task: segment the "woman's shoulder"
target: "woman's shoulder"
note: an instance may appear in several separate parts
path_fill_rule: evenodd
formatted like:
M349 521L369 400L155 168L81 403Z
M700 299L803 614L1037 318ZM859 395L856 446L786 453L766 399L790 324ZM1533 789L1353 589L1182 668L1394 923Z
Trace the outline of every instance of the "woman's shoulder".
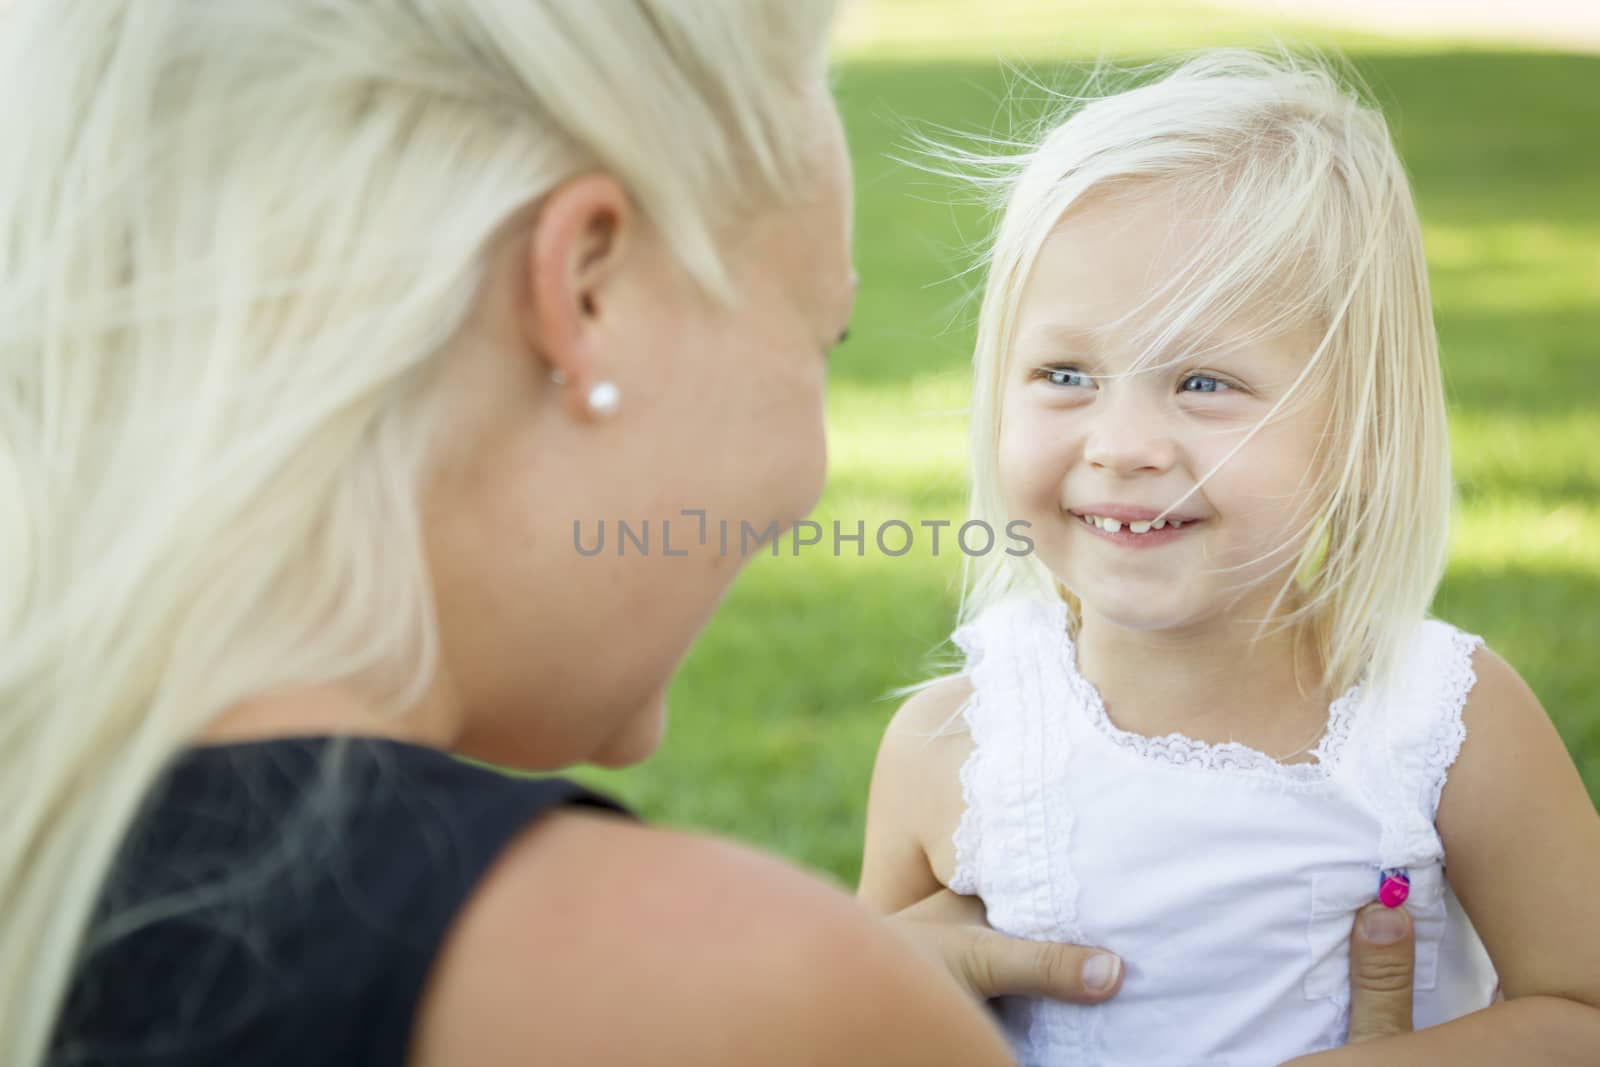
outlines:
M58 1028L63 1048L115 1049L105 1061L146 1062L131 1049L164 1047L164 1062L325 1063L339 1058L395 1064L408 1044L412 1012L448 930L484 875L527 826L570 805L617 810L616 804L567 780L517 778L467 763L441 750L376 736L294 735L219 739L180 750L154 784L122 843L96 905L93 936L80 957Z
M547 814L512 842L464 906L439 953L418 1011L411 1067L472 1063L483 1067L539 1061L597 1064L1005 1063L1003 1043L959 991L836 887L766 855L702 835L662 830L596 812L567 809Z

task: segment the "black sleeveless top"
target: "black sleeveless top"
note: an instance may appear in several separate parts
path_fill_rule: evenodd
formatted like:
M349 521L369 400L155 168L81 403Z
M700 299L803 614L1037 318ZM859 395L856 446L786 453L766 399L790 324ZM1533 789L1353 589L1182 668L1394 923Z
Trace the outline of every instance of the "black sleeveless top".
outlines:
M126 841L99 905L96 933L85 947L53 1045L50 1067L322 1067L403 1067L424 982L452 920L503 847L542 813L572 803L627 814L618 804L560 778L516 778L419 746L386 740L314 737L251 742L188 750L160 783Z

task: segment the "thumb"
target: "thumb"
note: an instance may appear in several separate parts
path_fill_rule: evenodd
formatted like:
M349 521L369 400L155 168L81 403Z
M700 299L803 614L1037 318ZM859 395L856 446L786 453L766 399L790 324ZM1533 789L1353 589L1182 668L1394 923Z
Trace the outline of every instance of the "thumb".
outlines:
M978 994L985 998L1010 995L1034 996L1085 1004L1097 1003L1116 994L1124 977L1121 959L1103 950L1075 945L1013 938L986 928L976 931L968 943L968 961L965 968Z
M1410 1032L1413 1028L1414 928L1408 912L1403 908L1389 908L1375 902L1357 913L1351 944L1351 1003L1349 1044Z
M982 999L1011 995L1039 996L1087 1004L1105 1000L1119 991L1123 969L1120 959L1108 952L1080 946L1014 938L995 931L987 924L984 905L975 897L959 895L945 889L888 917L892 925L945 967L952 978L972 996Z

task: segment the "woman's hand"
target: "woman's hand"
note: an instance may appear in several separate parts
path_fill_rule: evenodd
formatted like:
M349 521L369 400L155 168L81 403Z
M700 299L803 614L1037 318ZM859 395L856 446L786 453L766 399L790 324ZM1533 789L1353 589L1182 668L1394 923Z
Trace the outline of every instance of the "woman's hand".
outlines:
M888 917L889 921L928 955L932 956L973 998L986 999L1004 995L1029 995L1088 1004L1106 1000L1119 989L1122 976L1121 962L1111 953L1079 946L1014 938L995 932L988 926L984 906L976 897L957 895L946 888Z
M1352 1044L1411 1031L1413 1027L1414 927L1404 907L1391 909L1374 902L1358 912L1353 928L1351 944L1351 1010L1348 1043Z
M990 930L980 900L943 890L889 917L889 921L923 951L937 961L969 994L981 1000L1004 995L1028 995L1086 1004L1106 1000L1119 990L1123 971L1117 958L1098 949L1012 938ZM1390 910L1375 903L1360 911L1353 926L1351 945L1351 1013L1349 1043L1411 1031L1414 958L1413 926L1404 908ZM1099 986L1089 965L1098 958L1111 960L1109 981Z

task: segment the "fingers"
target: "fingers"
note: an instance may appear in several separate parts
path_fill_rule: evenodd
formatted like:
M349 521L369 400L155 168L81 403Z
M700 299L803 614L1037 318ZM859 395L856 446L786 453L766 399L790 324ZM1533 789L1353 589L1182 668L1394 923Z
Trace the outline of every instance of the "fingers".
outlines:
M1094 1003L1110 998L1119 990L1123 974L1121 960L1111 953L1080 946L1015 939L985 928L974 930L968 946L968 966L972 986L984 998L1008 995L1038 996L1078 1003Z
M987 956L973 947L978 934L987 930L985 910L980 900L941 890L918 902L888 916L886 921L917 949L939 965L968 995L981 1000L988 996L980 987L987 979Z
M1121 962L1115 955L1092 948L1011 938L990 929L981 900L944 890L896 913L890 920L922 950L942 962L952 976L971 995L982 1000L1005 995L1040 996L1079 1003L1095 1003L1110 998L1120 989L1123 973Z
M1413 1029L1414 928L1409 915L1404 908L1389 908L1375 902L1361 910L1356 917L1351 944L1351 1007L1349 1044L1409 1032Z

